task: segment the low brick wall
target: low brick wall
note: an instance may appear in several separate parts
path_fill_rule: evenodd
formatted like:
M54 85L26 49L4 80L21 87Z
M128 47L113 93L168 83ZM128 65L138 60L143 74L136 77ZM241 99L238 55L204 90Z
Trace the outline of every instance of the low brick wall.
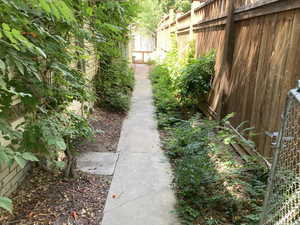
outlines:
M9 196L12 192L16 190L17 188L22 182L26 176L30 168L30 164L28 163L23 169L17 165L15 164L10 168L6 167L8 166L4 166L1 168L0 177L0 196Z

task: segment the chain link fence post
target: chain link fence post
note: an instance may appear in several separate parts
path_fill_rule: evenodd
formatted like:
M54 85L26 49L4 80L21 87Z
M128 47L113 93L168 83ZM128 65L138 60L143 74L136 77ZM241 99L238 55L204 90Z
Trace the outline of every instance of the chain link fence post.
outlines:
M300 224L300 134L300 82L298 82L298 88L290 90L287 99L281 129L277 139L276 147L273 158L272 167L268 182L268 186L265 198L263 210L260 221L260 225L296 225Z

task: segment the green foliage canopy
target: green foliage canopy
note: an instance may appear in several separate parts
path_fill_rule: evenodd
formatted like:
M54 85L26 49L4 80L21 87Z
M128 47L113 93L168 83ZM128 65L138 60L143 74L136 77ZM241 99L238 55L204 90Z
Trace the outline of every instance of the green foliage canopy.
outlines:
M56 161L58 153L62 151L72 151L76 139L88 137L93 133L87 121L84 117L68 112L69 105L75 101L83 103L89 101L95 100L95 94L90 81L86 79L84 68L85 60L88 56L84 43L88 42L93 43L99 57L104 63L110 63L112 58L120 55L120 45L125 43L128 38L129 25L136 14L138 7L136 0L113 1L109 0L100 1L72 0L0 0L0 100L0 134L7 142L0 142L0 165L5 164L11 165L15 162L24 168L26 161L36 161L40 159L44 159L57 166L64 166ZM11 202L4 198L0 198L0 207L11 210ZM16 127L12 126L12 122L21 115L25 115L25 121Z
M147 32L154 33L161 19L163 14L163 10L160 3L160 0L141 0L140 5L141 9L138 15L136 23L138 27L143 28L145 32Z
M192 1L190 0L161 0L161 6L164 12L167 13L168 13L170 9L174 9L175 11L182 12L184 13L189 11L191 9L191 5Z

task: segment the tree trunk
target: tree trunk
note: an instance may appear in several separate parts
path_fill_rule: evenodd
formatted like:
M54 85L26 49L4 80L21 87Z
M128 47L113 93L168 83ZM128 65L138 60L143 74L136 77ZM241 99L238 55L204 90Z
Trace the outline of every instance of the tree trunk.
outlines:
M64 173L65 177L70 178L75 178L76 176L76 159L73 155L71 151L68 148L66 151L67 161Z

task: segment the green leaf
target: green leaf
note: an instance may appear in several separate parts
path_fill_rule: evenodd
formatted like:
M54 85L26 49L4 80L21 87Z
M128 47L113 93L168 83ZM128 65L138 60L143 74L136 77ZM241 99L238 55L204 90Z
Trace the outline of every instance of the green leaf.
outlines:
M9 157L7 155L5 151L4 153L4 150L0 148L0 162L8 163L7 162L9 161Z
M6 83L0 76L0 89L5 90L3 91L9 92L9 89L8 91Z
M36 50L38 54L39 54L46 59L47 57L47 56L44 51L40 48L39 47L35 47Z
M8 198L4 197L0 197L0 208L2 208L8 211L12 214L13 208L12 200Z
M15 156L14 158L18 165L22 168L24 168L26 166L27 162L27 161L23 159L23 158L19 156Z
M41 81L42 81L42 79L39 73L33 72L33 73L38 80Z
M15 38L21 42L22 41L27 41L25 37L23 36L19 30L14 29L13 28L11 32L14 37Z
M10 25L5 24L7 23L2 23L2 28L6 31L10 31L11 30L9 26Z
M62 18L60 16L60 15L59 11L56 7L55 5L51 5L52 12L54 16L58 19Z
M20 51L21 50L16 44L12 44L12 45L16 50Z
M7 38L14 44L17 44L17 40L15 39L10 31L5 31L4 29L4 33Z
M51 9L50 6L46 0L40 0L40 4L41 8L45 10L47 13L51 13Z
M86 14L87 12L88 16L92 16L93 14L93 8L91 7L87 7L86 10Z
M234 111L233 113L231 113L227 115L223 118L223 122L225 122L229 120L235 116L235 115Z
M3 62L0 58L0 68L3 74L5 74L6 68L6 64L5 66L4 60Z
M53 137L49 137L49 139L47 141L49 145L53 145L57 147L58 149L62 150L66 150L66 145L64 139L60 137L54 136Z
M54 162L56 167L63 169L65 167L65 163L62 161L56 161Z
M13 44L17 44L17 39L16 41L12 34L11 29L12 28L8 27L10 26L4 23L2 23L2 26L4 34Z
M23 64L16 60L15 63L17 67L19 72L23 75L24 75L24 68Z
M55 5L57 9L61 12L61 16L67 21L69 22L73 22L76 21L76 20L72 11L66 4L64 1L58 0L54 2Z
M224 144L228 145L232 143L232 138L230 137L228 137L224 139Z
M14 163L14 159L13 158L9 159L9 161L7 163L8 167L11 168L12 167Z
M22 154L23 159L27 160L28 161L39 161L39 160L36 156L29 152L26 152Z

